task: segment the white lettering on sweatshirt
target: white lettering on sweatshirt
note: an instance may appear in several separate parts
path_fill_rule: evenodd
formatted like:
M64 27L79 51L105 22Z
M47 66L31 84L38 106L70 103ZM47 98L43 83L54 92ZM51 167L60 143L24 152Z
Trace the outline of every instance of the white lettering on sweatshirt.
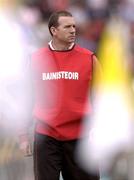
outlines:
M79 73L77 72L71 72L65 71L61 71L59 72L52 72L42 73L42 80L53 80L64 79L68 79L71 80L69 79L78 80L79 78Z

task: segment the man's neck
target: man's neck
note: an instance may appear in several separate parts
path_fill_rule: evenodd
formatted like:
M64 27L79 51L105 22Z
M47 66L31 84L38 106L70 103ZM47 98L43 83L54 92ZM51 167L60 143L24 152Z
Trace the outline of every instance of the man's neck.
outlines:
M67 44L63 43L65 44L61 43L60 43L55 40L51 40L49 43L50 46L52 50L57 50L62 51L71 49L73 47L74 43L69 43Z

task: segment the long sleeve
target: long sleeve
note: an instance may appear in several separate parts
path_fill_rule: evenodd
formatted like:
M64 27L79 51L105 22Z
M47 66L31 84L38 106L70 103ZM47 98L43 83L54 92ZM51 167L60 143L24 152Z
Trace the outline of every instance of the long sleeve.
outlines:
M93 55L93 73L92 88L92 95L94 96L99 90L101 83L101 82L103 79L103 72L101 64L95 55Z

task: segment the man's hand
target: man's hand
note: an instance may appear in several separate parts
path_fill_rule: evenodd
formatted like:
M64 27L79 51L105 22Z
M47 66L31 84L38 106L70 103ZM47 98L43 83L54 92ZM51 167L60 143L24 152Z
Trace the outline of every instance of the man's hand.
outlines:
M24 156L31 156L32 154L32 146L30 141L28 137L26 135L24 136L20 136L20 140L19 147Z

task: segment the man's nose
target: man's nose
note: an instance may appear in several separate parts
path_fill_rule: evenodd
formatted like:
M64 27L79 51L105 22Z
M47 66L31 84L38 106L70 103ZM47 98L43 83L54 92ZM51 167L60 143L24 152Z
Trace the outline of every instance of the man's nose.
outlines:
M71 33L75 33L76 31L77 30L73 27L71 27L70 31Z

